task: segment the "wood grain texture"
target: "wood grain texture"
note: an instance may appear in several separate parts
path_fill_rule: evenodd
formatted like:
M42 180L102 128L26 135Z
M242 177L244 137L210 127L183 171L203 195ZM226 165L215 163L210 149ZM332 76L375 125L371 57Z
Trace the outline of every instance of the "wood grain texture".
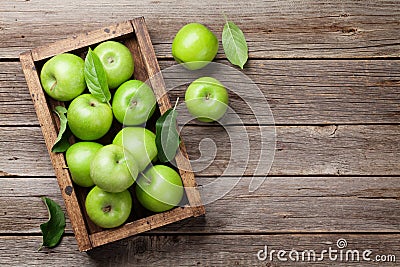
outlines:
M234 188L229 191L231 182L237 181L240 177L226 177L222 183L214 184L206 192L202 191L202 196L206 201L211 193L222 197L216 201L206 205L206 217L192 218L157 229L152 230L151 233L171 233L175 234L186 233L214 234L219 233L254 233L321 232L400 232L400 177L268 177L257 191L250 193L248 189L251 178L242 178ZM2 177L0 181L0 204L3 208L0 214L0 233L9 235L22 233L31 234L39 234L39 225L47 220L47 211L39 197L45 195L60 203L64 207L59 189L55 178L10 178ZM203 188L215 181L216 177L196 177L198 182ZM71 227L68 219L66 232L71 233Z
M400 142L400 125L357 125L355 126L280 126L276 127L277 134L274 162L268 175L400 175L399 162ZM241 175L246 165L248 151L245 146L231 160L231 168L224 173L225 168L229 165L231 154L231 145L227 133L222 127L192 126L185 126L182 132L182 137L186 142L188 153L197 176ZM0 176L53 176L54 174L39 127L0 127L0 147ZM259 137L260 129L265 133L271 130L271 127L257 127L253 126L241 127L231 126L226 128L231 134L246 131L249 136L251 153L248 160L245 175L253 175L258 164L261 146ZM264 145L265 151L274 152L272 141ZM268 173L268 161L264 161L264 175ZM199 145L204 156L200 157Z
M342 60L338 61L326 60L250 60L243 73L255 82L266 98L274 116L276 124L294 125L299 124L364 124L398 123L400 119L400 90L397 90L400 84L400 62L384 60ZM0 62L0 121L0 125L39 125L19 62ZM231 92L230 97L230 105L240 117L246 125L257 123L252 111L240 98ZM172 102L179 95L183 100L185 87L180 86L170 91ZM262 108L266 103L259 99L253 99L251 106ZM159 61L162 70L171 66L175 63L169 61ZM168 82L169 88L178 83L180 79L174 79L172 75Z
M72 1L55 0L50 2L40 0L36 1L1 1L2 17L0 27L0 58L16 58L18 54L26 50L68 37L78 33L99 28L120 21L142 16L146 18L157 56L162 57L171 57L171 43L175 34L184 24L195 21L206 24L220 39L224 21L223 13L241 27L249 43L249 57L254 58L298 58L311 57L316 58L327 57L331 58L344 57L352 58L397 56L400 48L400 44L397 38L400 34L400 26L398 19L400 7L396 1L385 0L373 1L361 1L343 0L333 3L325 1L297 0L284 2L277 0L268 0L251 2L213 1L207 0L195 3L191 1L158 1L146 0L139 3L128 0L123 0L112 3L106 0ZM221 48L218 57L223 57ZM90 17L86 14L90 9Z
M5 266L133 266L279 266L337 266L396 266L397 262L379 262L374 260L377 255L395 255L397 261L400 253L400 247L398 241L400 235L374 234L351 235L345 234L306 235L302 234L289 234L287 235L205 235L143 236L133 237L107 246L95 249L87 253L78 253L76 249L76 242L72 236L64 237L60 246L49 251L35 252L41 241L37 236L0 237L0 246L8 251L15 251L24 252L24 257L17 257L12 253L0 253L0 263ZM305 250L314 250L319 257L322 250L337 249L336 242L342 238L346 239L348 246L342 251L353 250L359 250L361 254L366 249L372 250L370 257L373 261L348 262L339 260L340 255L337 251L338 260L332 262L326 253L322 261L311 262L295 262L291 261L279 262L275 252L273 261L259 261L256 254L267 245L269 249L290 251L294 249L300 253Z
M375 254L395 254L400 259L399 153L400 83L399 61L385 57L398 57L400 48L400 3L392 0L362 1L343 0L335 1L298 0L288 1L270 0L241 2L225 1L164 1L98 0L76 1L15 0L0 2L0 206L0 266L7 266L206 266L294 266L294 262L258 262L255 254L266 245L274 249L325 249L341 238L346 238L350 249L372 249ZM96 249L88 254L80 253L68 219L67 234L58 248L40 253L36 252L40 244L39 225L48 219L47 212L39 196L46 194L64 207L61 195L20 65L16 60L21 52L59 40L144 15L161 69L172 66L171 43L176 32L186 23L196 21L206 24L220 39L224 21L223 12L243 30L248 42L250 59L244 71L259 87L267 99L278 127L274 163L268 178L256 192L249 193L250 176L243 178L231 192L217 201L207 205L207 215L176 223ZM193 159L209 160L213 157L201 157L199 145L207 155L212 155L214 146L206 138L213 139L218 149L214 163L195 175L203 196L207 197L206 185L223 172L228 163L231 145L224 131L215 126L192 122L183 132L189 155ZM259 136L251 110L236 95L230 94L231 104L247 126L254 154L260 153ZM326 261L313 263L318 266L366 266L365 262L347 263ZM233 172L225 178L228 184L237 178L243 161L235 161ZM256 156L251 156L246 175L252 175L256 165ZM183 96L184 87L178 87L171 95L171 101ZM368 262L368 266L398 266L394 263ZM217 62L226 63L221 43ZM255 100L254 105L262 106L263 102ZM224 184L213 189L224 189ZM308 262L296 265L310 266ZM205 165L199 161L195 167Z

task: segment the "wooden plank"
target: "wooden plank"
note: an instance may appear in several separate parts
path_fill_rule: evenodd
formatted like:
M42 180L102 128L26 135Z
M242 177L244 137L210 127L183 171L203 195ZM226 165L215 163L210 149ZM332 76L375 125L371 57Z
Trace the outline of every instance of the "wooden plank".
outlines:
M344 126L276 126L277 136L274 162L268 175L396 175L400 175L399 162L400 143L398 142L400 135L400 125L348 125ZM0 134L0 152L0 176L14 175L19 176L53 176L54 174L39 127L0 127ZM196 172L196 176L220 176L228 165L231 155L231 145L226 131L222 127L188 126L183 128L182 137L186 141L189 157L193 160L200 158L199 144L201 140L205 141L201 147L204 156L200 159L191 163ZM252 126L242 127L231 126L226 128L231 133L240 133L247 132L249 136L250 148L252 152L248 160L245 175L253 175L258 164L261 148L259 136L260 128L264 134L272 132L273 128ZM233 167L223 175L241 175L247 160L247 149L243 145L236 156L232 160ZM268 161L262 161L264 168L259 168L259 174L267 175L268 171ZM268 151L273 154L273 143L265 143L264 152ZM207 138L215 141L215 146L211 144ZM209 166L204 169L199 169L203 166ZM240 148L236 145L236 149Z
M400 62L383 60L340 60L336 61L328 60L250 60L243 73L255 82L265 96L273 113L276 124L294 125L299 124L345 124L398 123L400 119L400 90L398 90L400 83ZM0 62L0 125L39 125L19 62ZM230 97L230 106L237 112L245 124L253 124L257 122L251 110L239 97L231 92ZM185 87L178 87L170 92L172 102L178 95L183 99ZM253 99L252 106L260 109L266 103L259 99ZM161 68L164 69L174 64L172 61L160 61ZM172 86L178 82L171 77L167 82ZM256 114L260 117L264 114Z
M171 57L170 46L175 34L184 24L195 21L206 24L220 39L224 21L222 11L242 28L249 43L250 57L257 58L282 58L294 57L298 58L311 57L315 58L326 57L334 58L339 57L349 58L397 56L400 46L397 38L400 34L400 25L398 21L400 6L397 1L386 0L370 1L341 0L341 4L307 0L297 0L284 3L278 0L246 2L215 1L207 0L189 5L185 2L144 0L140 4L127 0L110 3L92 0L83 2L66 2L62 0L55 0L50 3L44 0L37 1L1 1L0 6L2 21L0 31L0 58L16 58L18 54L28 49L50 43L78 33L99 28L119 21L141 16L146 18L157 56L162 57ZM221 48L218 57L223 57ZM88 8L91 15L87 16Z
M251 178L242 178L230 192L226 186L239 177L226 177L224 183L213 185L211 190L209 186L207 192L202 191L202 198L209 199L206 194L215 193L228 193L216 201L206 205L207 213L204 217L187 219L158 229L154 229L151 233L241 233L254 233L323 232L400 232L400 177L268 177L257 191L250 193L248 189ZM39 197L45 195L58 202L63 207L61 195L55 178L10 178L2 177L0 181L0 204L3 208L0 214L0 234L40 234L39 225L48 219L47 211ZM198 183L204 187L214 181L216 177L197 177ZM71 227L68 220L66 232L71 233Z
M331 234L317 235L292 234L288 235L211 235L206 235L142 236L135 237L124 240L93 250L88 253L77 253L76 242L72 236L64 237L62 243L54 249L40 253L36 251L42 239L36 236L0 236L0 247L7 249L0 256L0 263L5 266L66 266L195 266L311 266L354 266L396 266L400 254L399 235L381 234L377 235L371 234L353 235L345 234ZM266 246L268 247L268 251L275 250L272 260L259 261L256 254ZM304 261L301 253L307 250L316 252L316 258L321 260L310 263L308 254L304 254ZM293 249L299 252L299 261L291 261L287 254ZM276 253L280 250L285 250L288 261L279 261ZM346 259L346 253L350 250L357 250L360 256L358 261L349 254ZM346 239L347 247L339 250L336 243L340 239ZM320 259L321 252L330 248L337 251L332 251L332 261L327 253ZM382 255L389 256L392 261L381 262L377 259L383 259ZM363 260L362 253L366 250L372 250L371 254L367 256ZM340 259L340 251L345 254ZM16 254L23 251L24 255ZM335 261L334 255L338 256Z
M78 242L80 250L83 251L87 250L91 248L90 242L83 217L72 182L70 178L68 170L65 168L66 164L63 154L57 153L51 153L52 147L57 137L57 131L56 126L53 121L53 116L50 111L44 94L40 84L39 78L35 67L33 58L31 52L20 54L20 59L34 105L38 118L47 149L48 153L51 154L50 159L57 177L58 177L58 184L66 206L68 215L73 223L72 226Z

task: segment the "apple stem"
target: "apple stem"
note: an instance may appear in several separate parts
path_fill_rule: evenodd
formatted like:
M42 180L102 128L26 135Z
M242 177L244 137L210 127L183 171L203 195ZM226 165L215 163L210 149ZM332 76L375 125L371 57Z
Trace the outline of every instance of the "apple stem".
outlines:
M51 85L50 91L53 91L57 84L57 81L55 81L52 86Z
M223 11L222 14L223 15L226 22L228 22L228 19L225 13Z
M142 172L140 172L140 173L147 182L149 185L151 183L151 179L150 179Z

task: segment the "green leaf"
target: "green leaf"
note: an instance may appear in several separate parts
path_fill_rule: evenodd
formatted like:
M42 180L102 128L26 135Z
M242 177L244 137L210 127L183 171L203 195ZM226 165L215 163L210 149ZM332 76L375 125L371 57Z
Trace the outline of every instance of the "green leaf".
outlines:
M180 139L179 134L177 130L177 125L176 120L177 116L177 112L175 108L171 108L164 113L156 122L156 145L157 147L159 160L162 162L167 162L172 160L175 156L180 143Z
M51 248L57 246L61 239L65 229L66 224L65 221L65 216L61 208L57 203L50 199L46 197L41 197L45 204L49 213L49 220L45 223L41 224L40 227L43 237L43 242L39 250L43 248L43 247L47 247Z
M84 75L87 86L90 93L102 102L110 104L109 102L111 98L111 94L108 87L107 78L106 73L102 64L98 56L89 48L89 50L85 59Z
M61 106L57 106L54 111L58 116L60 120L60 128L57 139L55 141L52 148L52 152L65 152L70 146L68 139L71 134L67 126L67 117L64 115L67 113L67 109L65 107Z
M248 49L245 37L243 33L239 27L232 22L226 21L223 31L222 36L222 42L224 51L229 61L233 64L238 66L242 69L248 58Z

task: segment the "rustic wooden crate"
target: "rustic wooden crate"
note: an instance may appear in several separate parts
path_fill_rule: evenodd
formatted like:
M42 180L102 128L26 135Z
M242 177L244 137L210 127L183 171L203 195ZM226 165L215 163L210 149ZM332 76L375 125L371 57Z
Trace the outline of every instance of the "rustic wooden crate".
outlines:
M69 104L56 101L47 96L42 89L39 78L40 70L45 61L57 54L68 52L84 57L90 45L94 47L99 43L108 40L117 40L123 43L131 50L135 63L134 78L144 81L149 80L157 99L158 109L153 116L159 116L169 109L171 105L162 76L158 74L160 70L147 29L144 18L140 17L93 31L79 34L63 40L22 53L20 59L24 73L46 144L71 223L80 251L86 251L98 246L102 245L190 217L196 217L205 213L190 164L184 143L180 143L180 151L175 158L176 165L179 170L185 189L185 205L178 207L166 212L155 214L144 210L139 205L132 194L134 202L132 215L125 224L117 228L109 229L102 229L91 222L85 211L84 202L88 189L73 184L66 162L64 153L52 153L51 149L57 137L59 122L57 115L52 111L55 106ZM116 133L122 126L117 123L113 123L112 135Z

